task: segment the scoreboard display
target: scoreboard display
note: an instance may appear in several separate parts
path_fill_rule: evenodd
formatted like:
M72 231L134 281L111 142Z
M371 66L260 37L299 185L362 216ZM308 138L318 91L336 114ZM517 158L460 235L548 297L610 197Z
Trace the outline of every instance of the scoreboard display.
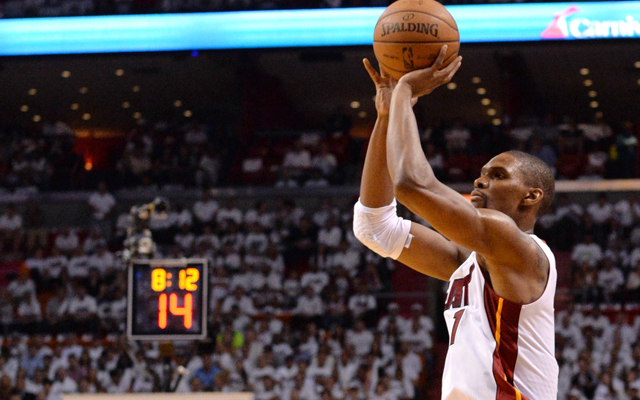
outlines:
M129 265L128 276L128 298L127 331L130 340L190 340L203 339L207 336L208 280L208 262L204 259L166 259L162 260L132 260Z

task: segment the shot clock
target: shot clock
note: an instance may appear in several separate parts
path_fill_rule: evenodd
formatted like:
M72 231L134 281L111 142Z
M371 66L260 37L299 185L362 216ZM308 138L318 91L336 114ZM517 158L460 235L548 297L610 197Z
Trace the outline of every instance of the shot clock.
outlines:
M129 265L128 278L128 301L127 332L130 340L177 340L204 339L206 335L208 297L208 264L206 259L179 259L173 260L165 259L163 260L132 260Z

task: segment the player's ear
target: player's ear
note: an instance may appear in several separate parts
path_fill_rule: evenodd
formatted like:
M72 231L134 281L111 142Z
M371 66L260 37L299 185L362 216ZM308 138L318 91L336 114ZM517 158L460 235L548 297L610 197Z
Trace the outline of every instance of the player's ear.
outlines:
M533 206L539 203L542 199L544 195L544 193L542 189L538 188L530 188L527 193L523 200L523 205L526 206Z

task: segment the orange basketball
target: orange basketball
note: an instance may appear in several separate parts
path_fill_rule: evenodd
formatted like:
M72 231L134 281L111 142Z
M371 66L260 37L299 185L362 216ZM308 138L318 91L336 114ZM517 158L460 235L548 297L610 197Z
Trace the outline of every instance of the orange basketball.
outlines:
M442 46L448 45L444 66L452 62L458 54L459 48L459 34L456 22L443 5L433 0L398 0L390 5L380 17L375 27L373 49L380 66L385 69L388 74L398 79L407 72L431 66L437 57Z

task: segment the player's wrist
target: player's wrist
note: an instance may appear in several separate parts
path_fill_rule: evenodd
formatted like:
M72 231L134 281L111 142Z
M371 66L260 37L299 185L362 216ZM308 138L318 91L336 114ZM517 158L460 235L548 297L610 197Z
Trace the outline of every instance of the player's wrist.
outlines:
M405 81L401 79L396 86L395 90L393 91L400 95L404 97L411 97L413 89L411 85Z

